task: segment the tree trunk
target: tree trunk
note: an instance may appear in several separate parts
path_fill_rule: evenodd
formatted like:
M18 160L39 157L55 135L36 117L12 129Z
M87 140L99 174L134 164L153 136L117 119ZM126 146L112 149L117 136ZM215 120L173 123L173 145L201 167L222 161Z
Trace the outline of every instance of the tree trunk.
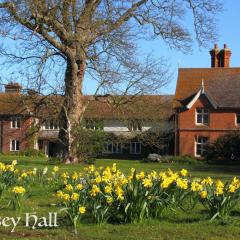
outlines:
M73 59L75 60L69 59L67 60L67 64L65 76L65 92L64 101L61 114L61 118L62 128L60 132L59 136L65 146L66 154L66 162L70 163L74 163L78 162L77 156L73 146L74 138L74 129L79 126L80 121L85 109L83 100L82 87L85 69L85 58L79 59Z

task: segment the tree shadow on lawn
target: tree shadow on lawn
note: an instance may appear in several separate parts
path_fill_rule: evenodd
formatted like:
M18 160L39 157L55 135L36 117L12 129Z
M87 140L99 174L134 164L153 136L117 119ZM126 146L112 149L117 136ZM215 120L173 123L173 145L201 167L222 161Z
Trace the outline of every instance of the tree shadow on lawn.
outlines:
M185 217L187 218L168 218L158 219L161 221L163 220L170 223L179 224L185 224L198 223L204 221L202 220L206 220L199 217L189 218Z
M240 210L234 210L232 211L230 216L235 217L240 217Z
M216 174L222 173L227 174L232 174L237 173L235 174L240 174L240 166L236 166L220 165L214 165L206 164L204 165L192 166L191 169L192 171L203 172L215 173Z

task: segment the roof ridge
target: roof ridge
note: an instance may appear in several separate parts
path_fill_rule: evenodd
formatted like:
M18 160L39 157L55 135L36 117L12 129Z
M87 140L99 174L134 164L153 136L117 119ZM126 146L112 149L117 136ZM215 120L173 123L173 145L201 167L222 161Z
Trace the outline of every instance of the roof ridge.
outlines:
M240 67L220 67L216 68L206 67L197 67L199 68L195 67L197 68L194 67L190 68L186 67L184 68L177 68L180 70L210 70L214 71L227 69L240 69Z

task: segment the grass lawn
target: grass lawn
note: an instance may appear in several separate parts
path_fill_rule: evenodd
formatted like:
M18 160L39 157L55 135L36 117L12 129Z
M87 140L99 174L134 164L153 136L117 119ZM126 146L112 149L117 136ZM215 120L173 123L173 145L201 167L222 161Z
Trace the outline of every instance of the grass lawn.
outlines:
M99 240L118 240L122 239L133 240L144 239L148 240L163 239L179 240L196 239L205 239L209 240L213 239L217 240L222 239L240 239L240 207L236 209L231 218L231 222L226 223L216 222L210 223L208 216L200 204L195 209L190 212L186 212L178 211L174 213L164 215L160 220L147 220L140 224L129 224L117 225L105 224L100 226L88 224L82 224L79 228L79 232L76 236L71 229L67 226L60 217L59 221L60 227L56 229L43 229L31 230L19 225L14 233L10 233L10 230L0 226L0 239L69 239L90 240L94 239ZM192 176L197 177L209 176L227 181L233 177L240 175L240 166L218 166L202 164L187 165L169 164L160 164L142 163L136 160L105 160L101 159L96 162L96 166L106 166L116 162L121 170L127 174L132 167L138 170L150 171L153 170L160 171L169 168L175 170L179 170L185 168L189 170ZM58 209L50 204L57 202L55 198L49 190L44 186L36 185L33 190L32 197L27 200L22 212L36 212L39 217L48 215L48 212L52 212ZM20 168L42 168L47 165L49 169L53 167L45 159L34 157L5 156L0 155L0 161L7 163L16 159ZM6 201L1 201L0 217L11 216L18 216L15 212L6 206ZM68 165L60 164L61 171L67 171L71 172L80 170L85 166L81 165Z

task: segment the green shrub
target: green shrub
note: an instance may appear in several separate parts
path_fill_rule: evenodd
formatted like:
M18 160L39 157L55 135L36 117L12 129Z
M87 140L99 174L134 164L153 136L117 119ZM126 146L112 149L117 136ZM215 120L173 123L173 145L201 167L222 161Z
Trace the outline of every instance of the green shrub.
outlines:
M89 160L87 159L93 159L100 155L102 152L104 146L105 140L105 133L100 129L95 130L91 130L87 129L82 126L79 126L79 127L75 129L75 136L73 144L73 149L75 149L75 153L79 160L79 162L84 162Z
M175 156L172 158L172 162L174 163L181 164L195 164L200 162L200 161L193 157L186 155L184 156Z
M211 143L207 146L207 149L205 157L207 160L214 161L228 161L240 162L240 133L233 132L219 137L217 140Z
M24 150L26 151L22 151L18 154L20 155L28 157L46 157L43 151L41 151L34 149L30 148L28 149Z

